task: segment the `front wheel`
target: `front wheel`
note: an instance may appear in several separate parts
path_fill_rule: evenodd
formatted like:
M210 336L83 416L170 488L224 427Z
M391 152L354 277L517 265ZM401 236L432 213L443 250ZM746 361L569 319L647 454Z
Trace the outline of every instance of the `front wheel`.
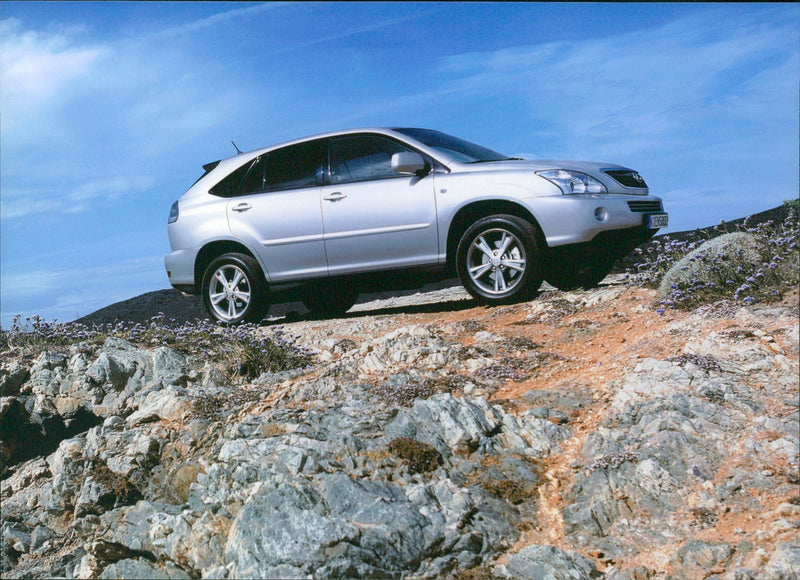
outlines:
M205 272L202 284L202 296L207 310L214 319L227 324L239 324L245 322L259 322L266 314L268 307L266 296L266 286L258 263L250 256L237 253L229 253L221 256L210 263Z
M509 215L494 215L480 219L467 229L460 240L456 254L456 268L460 279L466 290L481 304L497 304L529 299L534 296L542 282L541 257L536 240L534 226L521 218Z

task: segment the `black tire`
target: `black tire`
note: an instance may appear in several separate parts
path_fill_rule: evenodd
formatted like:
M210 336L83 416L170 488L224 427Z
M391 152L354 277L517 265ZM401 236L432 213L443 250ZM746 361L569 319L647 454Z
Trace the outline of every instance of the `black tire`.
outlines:
M238 324L246 322L260 322L268 312L267 289L263 274L256 260L250 256L237 253L227 253L213 260L206 269L202 283L202 296L206 308L212 318L226 324Z
M530 299L536 294L542 282L541 266L542 258L537 244L534 226L526 220L510 215L499 214L480 219L466 230L458 245L456 255L456 270L465 289L481 304L500 304Z
M323 318L342 315L354 305L360 295L358 289L350 280L318 280L307 282L303 287L301 293L301 301L311 312L314 317Z

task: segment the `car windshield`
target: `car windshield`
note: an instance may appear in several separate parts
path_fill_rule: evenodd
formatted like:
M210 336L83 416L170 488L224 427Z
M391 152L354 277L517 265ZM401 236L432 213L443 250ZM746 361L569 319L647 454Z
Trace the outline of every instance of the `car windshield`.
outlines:
M410 137L432 148L442 152L457 161L464 163L475 163L493 161L508 160L508 156L453 136L438 131L413 128L395 128L394 130Z

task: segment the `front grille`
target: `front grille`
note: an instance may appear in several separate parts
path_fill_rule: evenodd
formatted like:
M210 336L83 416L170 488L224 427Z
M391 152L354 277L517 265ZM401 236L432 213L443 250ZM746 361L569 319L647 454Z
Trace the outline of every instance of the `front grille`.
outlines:
M603 171L616 181L625 187L631 188L644 189L648 187L644 179L636 171L630 170L607 169Z
M663 211L663 206L661 201L656 201L639 200L635 201L629 201L627 202L631 211L638 213L661 212Z

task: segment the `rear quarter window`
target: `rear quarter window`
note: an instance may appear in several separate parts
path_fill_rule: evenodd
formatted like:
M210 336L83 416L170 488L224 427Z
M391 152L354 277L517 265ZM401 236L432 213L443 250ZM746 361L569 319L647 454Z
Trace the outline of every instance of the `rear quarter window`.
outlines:
M301 188L322 185L327 155L327 140L322 139L280 148L263 154L239 167L209 190L211 194L221 197L233 197L265 192Z

